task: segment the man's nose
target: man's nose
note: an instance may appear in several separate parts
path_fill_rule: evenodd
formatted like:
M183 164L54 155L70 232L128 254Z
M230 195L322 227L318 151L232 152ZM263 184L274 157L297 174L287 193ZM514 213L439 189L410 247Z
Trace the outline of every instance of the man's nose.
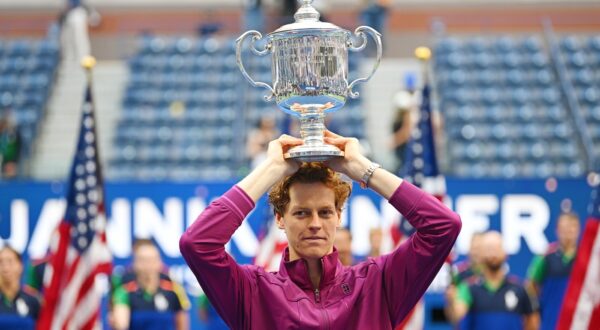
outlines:
M322 226L322 221L319 216L318 212L314 212L316 213L313 213L309 223L309 228L312 229L320 229Z

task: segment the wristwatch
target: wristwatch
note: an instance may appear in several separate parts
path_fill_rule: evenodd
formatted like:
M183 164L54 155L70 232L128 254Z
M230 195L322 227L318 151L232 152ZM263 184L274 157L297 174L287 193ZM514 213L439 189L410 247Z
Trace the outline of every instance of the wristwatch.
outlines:
M373 162L372 162L363 175L360 181L360 184L361 188L365 189L368 187L368 183L371 177L375 171L376 169L381 168L381 165L377 163Z

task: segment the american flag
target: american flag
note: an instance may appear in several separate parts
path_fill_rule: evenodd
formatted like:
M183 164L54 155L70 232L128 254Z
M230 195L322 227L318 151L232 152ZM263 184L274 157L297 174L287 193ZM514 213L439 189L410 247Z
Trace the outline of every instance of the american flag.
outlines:
M404 179L434 196L442 201L446 193L445 178L440 175L436 154L434 135L432 121L432 116L430 96L430 88L427 82L422 91L422 99L420 107L418 124L414 128L411 133L411 138L408 143L404 159L404 163L399 174ZM409 236L414 232L414 228L406 220L402 218L399 227L399 233L395 234L394 239L399 241L401 238Z
M99 327L99 315L101 294L97 275L102 274L110 274L112 261L112 257L108 248L105 233L106 222L104 204L102 178L97 146L96 124L90 83L88 84L83 105L79 137L67 187L67 205L66 212L51 240L49 261L44 274L44 302L37 325L37 329L91 329Z
M430 85L426 82L423 88L418 123L413 129L405 152L404 163L399 174L404 179L434 196L442 201L446 192L445 179L439 172L436 154L432 117L430 94ZM395 329L423 329L425 316L423 303L421 299L415 306L407 316ZM400 221L398 226L392 226L392 240L396 246L405 240L416 231L412 226L404 217L400 216Z
M403 178L430 193L441 200L445 194L445 188L444 179L440 174L436 154L434 134L432 122L432 116L430 94L430 85L426 83L422 91L422 102L420 106L418 125L412 130L411 137L406 149L405 158L400 174Z
M260 242L259 248L253 263L258 266L262 267L267 271L278 271L283 252L288 244L287 238L283 230L279 229L274 219L270 219L268 222L268 228L265 235Z
M588 218L567 288L557 326L558 330L577 329L600 329L600 185L597 185L592 192L591 202L589 208L589 218Z

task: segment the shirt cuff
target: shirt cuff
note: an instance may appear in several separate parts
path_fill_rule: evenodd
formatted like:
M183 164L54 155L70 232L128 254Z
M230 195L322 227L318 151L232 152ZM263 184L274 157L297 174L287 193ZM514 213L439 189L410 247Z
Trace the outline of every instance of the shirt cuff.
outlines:
M224 194L223 197L224 203L232 209L235 213L239 215L242 220L244 218L254 209L255 205L254 201L249 197L245 191L236 185L235 185Z

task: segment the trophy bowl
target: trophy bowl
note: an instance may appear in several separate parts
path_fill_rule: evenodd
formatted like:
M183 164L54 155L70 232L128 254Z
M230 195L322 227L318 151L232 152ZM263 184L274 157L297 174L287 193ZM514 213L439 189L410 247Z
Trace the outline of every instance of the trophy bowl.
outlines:
M266 44L262 50L257 49L256 42L263 39L262 33L254 30L247 31L236 40L236 51L237 63L243 75L253 86L267 89L266 101L274 100L279 108L285 112L300 119L300 134L305 144L290 149L284 156L302 161L325 161L333 157L343 157L343 151L336 147L324 143L323 138L325 129L324 120L326 114L341 109L345 104L348 97L356 98L360 95L352 89L358 83L368 82L378 68L382 55L381 34L368 26L360 26L352 33L333 24L319 21L320 15L311 4L314 0L301 0L302 5L294 16L295 22L283 26L266 36ZM377 47L377 56L371 72L367 77L348 82L348 51L362 51L367 45L367 34L373 38ZM246 71L242 61L242 53L244 42L247 38L251 40L251 51L260 57L271 53L273 87L267 83L253 80ZM354 45L357 38L359 45Z

